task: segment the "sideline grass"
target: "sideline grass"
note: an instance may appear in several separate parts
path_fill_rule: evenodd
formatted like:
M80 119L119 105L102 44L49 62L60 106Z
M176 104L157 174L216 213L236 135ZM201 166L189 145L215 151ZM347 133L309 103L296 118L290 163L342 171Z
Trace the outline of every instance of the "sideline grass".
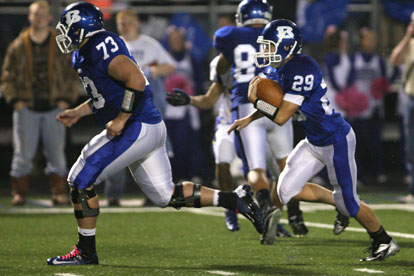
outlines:
M224 227L223 218L179 212L101 214L99 217L97 235L97 248L101 264L97 266L65 267L51 267L46 265L46 258L68 253L77 238L73 215L67 214L24 214L0 214L0 275L54 275L60 273L69 273L77 275L220 275L213 272L225 272L234 275L373 275L365 270L382 271L381 275L413 275L414 259L414 240L401 238L397 239L401 247L400 253L384 262L370 263L360 263L358 259L367 255L362 251L370 245L366 233L347 232L335 237L329 229L310 228L309 236L301 239L279 239L274 246L263 246L259 244L259 236L245 219L241 221L242 230L235 233L228 232ZM380 210L376 212L388 230L413 234L412 223L414 216L412 212ZM334 211L319 211L304 214L306 221L325 223L331 223L335 215ZM351 226L358 226L353 219ZM361 272L354 269L364 269Z

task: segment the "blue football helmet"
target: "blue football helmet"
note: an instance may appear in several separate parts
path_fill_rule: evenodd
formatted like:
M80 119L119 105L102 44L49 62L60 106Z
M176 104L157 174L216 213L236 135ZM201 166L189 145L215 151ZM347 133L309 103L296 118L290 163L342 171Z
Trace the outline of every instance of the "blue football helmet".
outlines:
M246 26L254 24L266 24L270 22L272 18L272 7L268 4L266 0L243 0L238 6L237 12L235 16L236 18L236 22L238 26Z
M283 19L275 20L266 25L262 33L257 39L257 43L261 44L261 51L255 54L256 66L260 68L271 66L277 69L283 61L293 55L301 53L302 47L302 34L296 24L289 20Z
M85 38L89 37L98 32L104 30L103 14L99 8L87 2L76 2L67 6L63 12L60 20L56 27L56 29L61 33L55 38L60 49L64 53L69 53L74 50L79 48L79 46Z

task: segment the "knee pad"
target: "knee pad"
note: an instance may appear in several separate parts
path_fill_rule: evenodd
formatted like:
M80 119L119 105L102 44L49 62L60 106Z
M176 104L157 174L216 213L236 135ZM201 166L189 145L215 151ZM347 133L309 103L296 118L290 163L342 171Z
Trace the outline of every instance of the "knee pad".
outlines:
M201 185L199 184L193 184L193 193L191 197L184 197L183 190L183 185L184 184L180 183L175 185L175 188L174 193L168 205L177 209L187 206L187 204L191 204L192 203L195 208L201 208Z
M91 190L79 189L76 188L71 191L71 195L72 201L75 204L81 204L82 206L82 210L74 210L74 214L77 219L79 219L89 217L94 217L99 215L100 211L99 207L97 208L90 208L87 201L92 198L96 196L96 193L93 187Z

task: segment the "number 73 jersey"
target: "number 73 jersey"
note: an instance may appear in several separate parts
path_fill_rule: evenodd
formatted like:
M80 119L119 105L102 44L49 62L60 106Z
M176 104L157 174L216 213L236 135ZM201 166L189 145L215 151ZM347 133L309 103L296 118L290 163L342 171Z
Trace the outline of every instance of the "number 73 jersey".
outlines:
M256 28L250 27L245 27L225 26L216 31L214 39L214 47L224 55L231 63L231 71L233 78L233 86L231 93L232 109L240 105L240 104L249 103L247 95L248 95L249 82L262 71L256 67L254 54L260 49L259 45L256 41L258 36L262 33L263 27Z
M130 54L123 40L117 35L107 31L102 31L93 35L80 50L74 51L72 57L72 66L77 72L86 91L92 102L92 109L99 122L104 126L119 114L125 92L125 88L124 84L110 77L108 73L108 67L113 58L119 55L123 55L129 58L135 63L137 63ZM131 116L129 121L138 121L148 123L157 123L161 121L161 115L153 103L152 98L152 91L146 79L146 87L143 99Z
M265 68L264 73L268 78L278 81L282 87L284 92L284 100L300 105L299 110L306 118L298 122L304 127L307 138L312 145L320 146L333 145L336 132L341 132L345 135L349 132L350 128L349 124L332 108L326 95L327 87L323 78L323 74L319 66L315 60L304 54L294 55L292 59L277 69L270 67Z

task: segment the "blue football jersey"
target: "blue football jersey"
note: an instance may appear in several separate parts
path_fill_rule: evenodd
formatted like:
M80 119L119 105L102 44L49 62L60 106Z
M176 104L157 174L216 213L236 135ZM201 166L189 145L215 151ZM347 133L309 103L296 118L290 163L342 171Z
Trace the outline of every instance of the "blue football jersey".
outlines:
M226 26L216 31L214 39L214 47L224 55L231 63L231 71L233 78L233 86L231 93L232 109L243 103L248 103L248 89L249 83L253 77L257 76L262 70L256 67L254 54L259 51L260 47L258 43L256 42L258 37L262 32L263 28L244 27Z
M317 146L324 146L332 144L335 140L335 134L347 134L350 129L350 125L343 119L341 115L331 108L330 103L326 95L327 88L320 67L314 59L304 54L300 54L295 56L288 62L279 68L275 69L269 66L264 70L264 74L270 79L278 81L282 87L285 94L299 95L304 97L299 109L307 118L298 122L304 126L307 138L309 142Z
M108 67L113 58L119 55L124 55L128 57L136 63L122 39L115 34L107 31L103 31L97 33L91 37L81 49L74 52L72 56L72 66L78 73L84 87L93 104L93 112L100 123L104 126L119 114L124 96L125 88L123 84L108 75ZM144 95L139 105L135 110L129 120L129 122L136 121L153 124L161 121L161 115L153 103L153 95L150 87L147 82Z

